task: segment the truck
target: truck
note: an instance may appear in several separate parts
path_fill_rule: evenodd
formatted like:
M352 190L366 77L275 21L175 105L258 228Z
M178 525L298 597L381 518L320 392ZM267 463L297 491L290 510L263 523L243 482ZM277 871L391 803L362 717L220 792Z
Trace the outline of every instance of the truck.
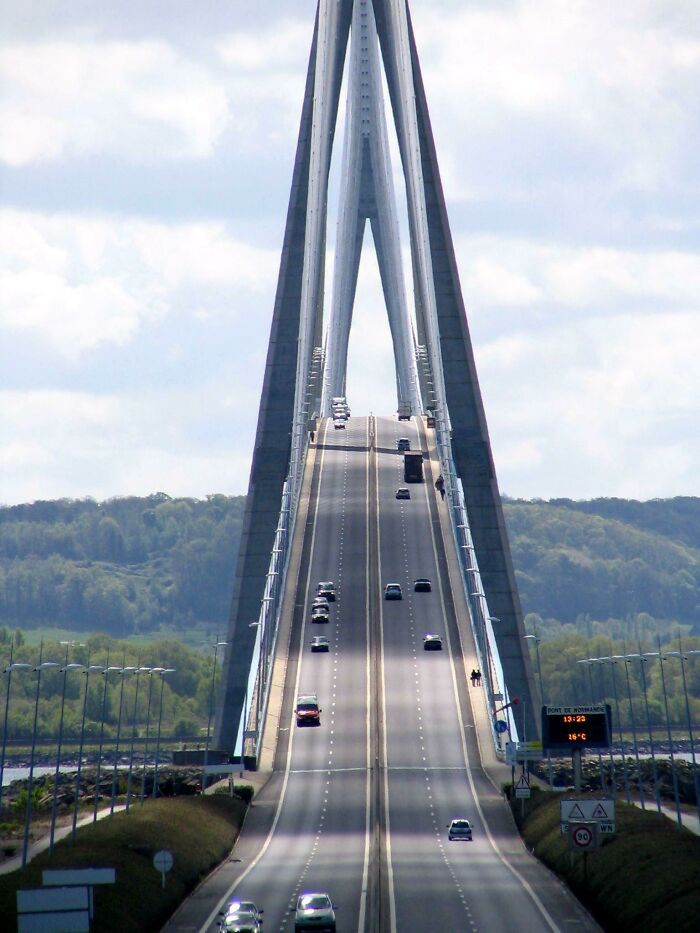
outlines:
M404 455L404 481L408 483L415 482L424 482L423 469L423 454L420 452L406 452Z
M411 419L411 406L410 402L399 401L398 408L397 412L399 421L405 420L407 421Z

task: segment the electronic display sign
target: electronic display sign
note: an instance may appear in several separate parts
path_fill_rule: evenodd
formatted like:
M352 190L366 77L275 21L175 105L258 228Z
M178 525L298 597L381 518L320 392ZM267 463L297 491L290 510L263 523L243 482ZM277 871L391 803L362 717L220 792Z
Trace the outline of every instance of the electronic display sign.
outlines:
M568 750L586 747L602 749L610 747L611 723L611 707L606 704L585 706L542 706L542 732L544 749Z

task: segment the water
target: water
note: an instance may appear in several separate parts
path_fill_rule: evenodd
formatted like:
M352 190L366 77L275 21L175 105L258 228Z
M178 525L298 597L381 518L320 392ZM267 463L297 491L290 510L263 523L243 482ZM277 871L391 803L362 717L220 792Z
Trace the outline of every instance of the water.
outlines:
M29 775L29 767L5 767L3 774L2 786L7 786L12 782L16 780L26 780ZM46 775L55 773L55 766L51 767L47 766L34 766L34 777L37 778ZM74 768L60 768L61 773L73 773L78 769Z

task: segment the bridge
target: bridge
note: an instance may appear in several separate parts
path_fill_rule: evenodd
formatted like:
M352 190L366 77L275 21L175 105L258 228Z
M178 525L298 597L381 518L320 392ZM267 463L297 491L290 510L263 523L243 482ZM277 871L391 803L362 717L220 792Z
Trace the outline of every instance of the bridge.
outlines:
M524 852L500 795L503 731L514 741L538 737L538 706L497 482L408 3L404 0L318 0L232 604L214 742L219 751L242 754L248 767L271 773L239 843L240 866L224 871L197 909L198 929L215 929L217 907L233 894L264 906L266 931L291 929L290 908L303 890L329 891L338 905L338 930L558 930L568 923L593 928L576 903ZM347 353L361 249L368 220L375 244L394 350L397 399L378 401L375 415L334 419L333 399L348 394ZM335 264L330 300L325 294L328 182L344 74L347 90ZM396 131L407 198L413 301L406 294L388 135L389 111ZM424 480L410 485L410 498L396 497L404 478L400 437L422 456ZM328 623L312 623L311 607L319 580L337 587ZM297 727L294 709L300 694L316 694L321 710L319 727ZM473 843L450 843L445 826L463 816L475 827ZM311 652L309 640L318 633L328 636L328 652ZM386 583L401 584L402 600L383 599ZM442 651L424 650L426 632L441 638ZM471 686L468 673L476 667L484 673L481 686ZM429 593L413 589L418 577L432 581Z

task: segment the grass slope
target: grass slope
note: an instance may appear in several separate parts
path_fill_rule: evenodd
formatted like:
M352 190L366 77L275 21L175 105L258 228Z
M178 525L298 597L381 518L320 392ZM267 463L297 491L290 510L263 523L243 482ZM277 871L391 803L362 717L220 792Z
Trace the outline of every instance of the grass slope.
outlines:
M648 930L657 933L695 933L700 927L700 838L685 830L679 834L676 824L663 816L616 801L616 835L606 840L600 848L588 855L585 870L582 856L576 855L572 861L567 839L560 832L560 796L533 789L533 796L527 803L525 821L520 821L521 801L513 801L513 811L527 845L543 862L560 876L608 933L621 933L632 930Z
M24 871L0 877L0 926L4 931L16 930L16 889L41 887L41 873L44 868L115 867L116 885L96 888L94 929L104 933L151 933L160 929L179 904L226 855L235 843L246 809L244 800L223 795L208 795L203 797L177 797L146 801L143 807L134 806L129 814L121 813L79 830L74 843L68 839L57 843L52 859L45 853L35 858ZM160 875L152 865L153 855L162 848L172 851L174 864L163 889Z

